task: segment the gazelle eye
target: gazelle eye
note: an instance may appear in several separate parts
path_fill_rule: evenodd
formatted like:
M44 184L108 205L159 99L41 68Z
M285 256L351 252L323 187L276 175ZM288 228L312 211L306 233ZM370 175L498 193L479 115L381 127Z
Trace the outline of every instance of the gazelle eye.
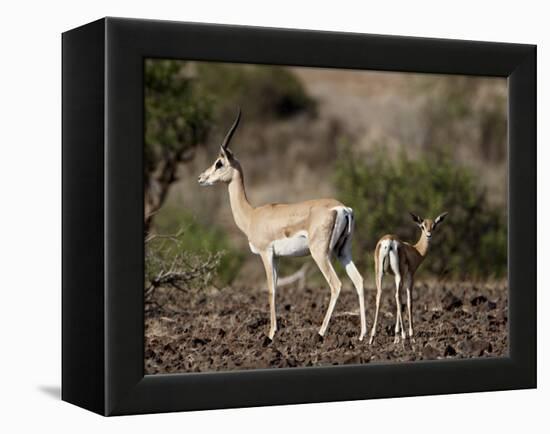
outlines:
M221 160L219 160L216 162L215 169L217 170L223 166L223 164Z

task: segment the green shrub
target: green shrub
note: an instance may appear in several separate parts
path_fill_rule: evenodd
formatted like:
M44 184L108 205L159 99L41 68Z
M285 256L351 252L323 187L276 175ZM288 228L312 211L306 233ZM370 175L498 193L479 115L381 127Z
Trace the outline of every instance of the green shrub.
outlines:
M144 223L145 233L150 231L155 215L163 205L169 190L176 177L178 165L191 159L195 148L204 143L210 129L212 112L211 98L202 92L193 79L182 74L186 62L167 60L148 59L145 63L145 120L144 169Z
M406 241L415 243L421 233L408 214L410 210L424 218L434 218L444 210L450 214L437 230L432 243L430 254L422 266L423 271L439 276L448 275L455 277L485 278L505 275L507 268L507 218L505 209L492 208L488 204L486 193L479 186L472 172L444 157L436 159L424 158L412 160L403 153L393 161L381 149L362 159L356 155L341 161L336 168L336 184L342 200L354 209L356 217L356 234L354 238L356 256L372 270L372 253L379 238L388 233L394 233Z
M314 111L316 106L315 100L310 97L297 77L287 69L278 66L258 65L238 65L214 63L197 63L197 77L204 92L208 92L216 102L216 108L218 112L229 112L229 118L234 116L236 106L241 106L245 112L247 119L286 118L304 111Z
M168 60L148 59L145 64L145 170L146 182L150 173L156 170L159 163L169 154L177 155L178 161L185 159L185 153L201 143L206 139L212 120L212 98L197 85L195 80L184 75L181 71L187 62Z

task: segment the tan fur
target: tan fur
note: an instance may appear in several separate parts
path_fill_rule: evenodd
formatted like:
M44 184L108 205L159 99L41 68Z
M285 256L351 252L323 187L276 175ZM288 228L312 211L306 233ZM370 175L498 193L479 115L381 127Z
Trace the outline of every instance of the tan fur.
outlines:
M275 261L275 244L286 239L293 242L292 237L306 233L309 252L330 286L331 296L328 308L319 332L322 337L325 333L341 288L341 283L331 264L330 257L334 252L344 266L356 289L359 299L361 326L360 340L366 333L366 325L363 290L363 279L357 270L351 258L351 241L353 229L353 212L335 199L321 199L289 204L268 204L254 208L249 202L246 194L242 167L231 151L226 148L240 118L240 114L225 139L218 157L212 166L204 171L199 177L199 183L204 186L222 182L227 184L232 212L236 224L247 237L252 251L260 255L265 269L269 294L270 316L270 328L268 336L272 339L277 329L275 303L275 294L277 283L277 273ZM346 222L343 228L337 210L343 211ZM336 233L338 222L340 232ZM333 251L337 245L339 251Z
M409 336L412 340L413 333L412 318L411 295L414 284L414 276L417 270L427 255L431 236L436 227L446 217L447 213L440 214L435 220L427 219L423 220L411 213L415 221L421 230L421 234L416 244L412 245L399 239L396 235L390 234L382 236L377 243L374 251L375 271L375 280L377 291L375 316L368 344L372 344L376 331L381 295L383 274L391 274L395 276L396 290L395 295L396 307L395 344L399 339L399 332L401 329L401 338L406 339L401 312L400 292L403 284L405 284L407 295L407 306L409 322ZM394 253L397 258L396 268L393 268L390 259ZM385 256L380 264L381 251L384 247L391 246L387 252L381 252Z

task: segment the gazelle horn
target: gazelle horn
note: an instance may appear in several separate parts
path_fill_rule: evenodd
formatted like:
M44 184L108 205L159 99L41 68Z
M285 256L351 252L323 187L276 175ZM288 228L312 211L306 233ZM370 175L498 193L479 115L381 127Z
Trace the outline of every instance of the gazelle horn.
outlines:
M233 124L228 132L225 137L221 145L222 149L226 150L228 146L233 134L237 127L239 123L241 115L241 110L239 107L237 116Z

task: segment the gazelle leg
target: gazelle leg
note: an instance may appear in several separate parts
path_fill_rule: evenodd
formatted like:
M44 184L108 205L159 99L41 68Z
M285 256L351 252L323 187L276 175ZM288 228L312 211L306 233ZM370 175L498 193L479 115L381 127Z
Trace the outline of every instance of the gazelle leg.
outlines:
M265 268L268 287L269 298L270 314L270 328L268 336L272 341L277 328L277 324L275 304L275 297L277 282L277 273L276 266L273 255L273 251L268 251L260 254Z
M399 330L403 339L405 339L406 335L404 326L403 317L404 314L401 308L402 308L401 299L400 294L401 296L401 291L400 289L399 296L399 308L398 312L399 312L398 316L399 320ZM401 280L401 288L403 287L402 282Z
M376 294L376 304L375 315L373 324L370 335L369 344L372 344L374 337L376 333L377 322L378 318L380 303L382 289L382 285L383 269L382 264L379 264L379 261L376 261L375 266L375 273L377 293Z
M399 331L401 330L402 337L404 340L406 336L404 331L402 318L400 296L401 286L402 280L401 271L399 267L399 262L398 253L395 251L390 251L389 255L390 261L390 265L395 276L395 280L396 290L395 294L396 308L396 313L395 336L394 343L399 343Z
M403 329L402 320L401 304L400 297L401 280L402 280L400 275L396 275L395 278L396 289L395 293L396 311L396 315L395 334L394 343L399 343L399 333L401 329L402 338L404 339L406 337Z
M413 276L409 275L406 282L407 300L407 306L409 322L409 337L414 343L413 332L413 324L411 302L411 293L413 288L414 280Z
M341 283L336 273L333 268L328 255L326 252L318 253L312 250L312 256L330 286L331 296L328 308L320 329L318 334L324 336L341 289Z
M309 242L309 249L312 257L316 263L330 286L331 296L328 308L319 332L320 336L324 336L341 289L341 283L330 261L330 244L337 217L337 213L333 210L327 214L325 209L320 208L311 210L310 217L311 230L309 233L310 237Z
M366 334L366 319L365 315L364 292L364 284L363 277L361 276L352 260L350 255L346 255L340 258L339 258L347 273L354 285L359 299L360 318L361 326L361 330L359 340L363 340L363 339Z

